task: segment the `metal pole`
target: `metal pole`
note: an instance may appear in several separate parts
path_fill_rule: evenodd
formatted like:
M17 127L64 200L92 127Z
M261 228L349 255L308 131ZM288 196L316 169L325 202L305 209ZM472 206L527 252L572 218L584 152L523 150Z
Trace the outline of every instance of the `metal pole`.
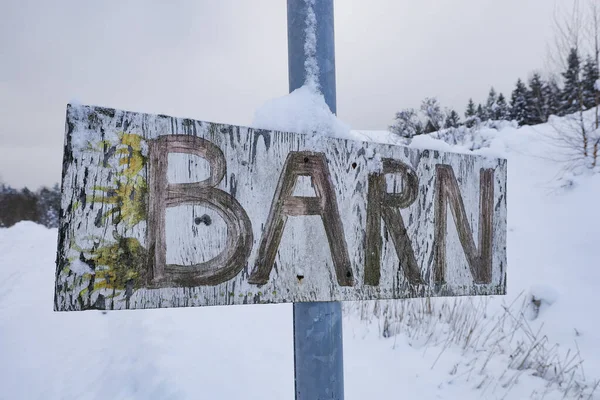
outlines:
M288 41L288 53L289 91L291 92L305 84L310 67L307 68L307 63L314 57L318 70L318 84L328 106L333 113L337 113L336 98L335 57L333 0L287 0ZM306 31L313 22L315 23L316 43L316 52L306 51ZM314 12L315 21L310 21L308 16Z
M343 361L342 318L341 304L337 302L293 303L294 335L295 385L296 400L344 399ZM289 87L290 92L304 85L314 85L323 93L325 100L332 112L336 113L335 59L333 0L287 0L288 31L288 53Z

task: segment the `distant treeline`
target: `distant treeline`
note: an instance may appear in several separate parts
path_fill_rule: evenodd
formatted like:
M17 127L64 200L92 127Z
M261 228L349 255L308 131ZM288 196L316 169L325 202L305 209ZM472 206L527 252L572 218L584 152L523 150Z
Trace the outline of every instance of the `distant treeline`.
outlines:
M509 99L491 87L486 103L476 104L471 98L468 103L462 121L458 112L452 109L443 110L435 97L425 99L418 110L412 108L404 109L396 113L394 125L390 126L391 131L401 136L410 138L422 134L430 133L443 129L457 128L463 126L469 128L476 127L482 122L493 120L515 121L520 125L534 125L547 122L551 115L565 116L600 106L600 74L598 62L600 47L597 54L586 56L584 62L577 48L571 48L566 58L565 69L560 75L560 79L550 78L546 80L538 73L533 73L526 83L518 79Z
M9 227L21 221L26 220L38 223L50 228L54 228L58 227L59 214L60 210L60 188L58 183L51 188L43 187L35 192L26 188L18 190L4 184L0 184L0 227Z

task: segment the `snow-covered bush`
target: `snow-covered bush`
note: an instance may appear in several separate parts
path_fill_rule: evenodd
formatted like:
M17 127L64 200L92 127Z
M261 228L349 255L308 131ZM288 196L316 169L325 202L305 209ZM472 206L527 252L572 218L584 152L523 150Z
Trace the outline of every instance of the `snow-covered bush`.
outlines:
M458 146L471 151L489 147L493 139L497 136L499 131L508 127L517 128L518 124L514 121L503 121L490 120L483 122L478 122L471 127L463 125L457 127L447 128L426 134L434 139L439 140L453 146ZM413 138L406 138L403 144L410 145Z

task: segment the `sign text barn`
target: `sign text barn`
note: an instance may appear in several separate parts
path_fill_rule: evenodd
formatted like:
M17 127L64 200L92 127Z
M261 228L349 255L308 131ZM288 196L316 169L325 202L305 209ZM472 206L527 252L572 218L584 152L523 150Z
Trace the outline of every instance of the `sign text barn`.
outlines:
M443 152L283 132L276 132L88 106L68 107L63 173L63 192L56 279L55 310L147 308L283 302L330 301L459 295L504 294L506 285L506 160Z

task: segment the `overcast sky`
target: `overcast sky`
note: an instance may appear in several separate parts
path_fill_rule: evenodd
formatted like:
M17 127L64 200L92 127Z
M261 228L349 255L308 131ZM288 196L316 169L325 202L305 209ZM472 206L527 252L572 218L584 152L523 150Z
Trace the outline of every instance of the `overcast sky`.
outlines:
M69 101L225 123L249 125L255 111L264 101L287 93L286 0L214 0L124 1L0 0L0 180L17 187L49 185L60 180L65 109ZM552 37L552 18L555 0L336 0L335 9L338 116L354 129L386 129L398 109L418 106L424 96L437 96L444 106L455 106L461 114L469 97L483 102L491 85L508 95L518 77L526 78L532 70L544 67L547 45Z

